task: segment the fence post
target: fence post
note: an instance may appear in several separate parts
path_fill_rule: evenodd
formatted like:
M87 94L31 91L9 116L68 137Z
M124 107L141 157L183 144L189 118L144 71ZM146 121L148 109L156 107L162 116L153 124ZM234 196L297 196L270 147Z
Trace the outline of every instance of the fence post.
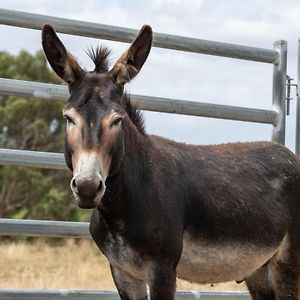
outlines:
M286 110L286 81L287 59L287 42L282 40L274 42L274 48L279 54L278 62L274 63L273 74L273 109L279 113L277 123L273 127L272 136L272 140L280 143L285 144L285 132Z
M298 39L298 49L297 68L297 97L296 120L296 128L295 147L295 152L298 156L300 153L300 84L299 86L300 82L300 39Z

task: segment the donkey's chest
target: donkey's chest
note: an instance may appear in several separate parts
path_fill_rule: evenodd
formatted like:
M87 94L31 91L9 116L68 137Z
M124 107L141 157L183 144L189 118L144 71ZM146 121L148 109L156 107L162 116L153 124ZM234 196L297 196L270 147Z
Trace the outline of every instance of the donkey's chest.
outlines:
M130 274L134 277L140 279L147 280L150 266L150 262L142 257L141 253L133 248L126 240L121 237L116 237L116 236L109 241L109 242L102 245L101 249L104 254L107 258L112 266L116 267Z
M235 280L243 280L269 260L274 254L276 252L279 245L275 245L270 247L262 247L258 245L239 243L215 243L204 241L195 241L187 237L184 238L182 254L177 269L177 277L191 282L202 283L213 283L230 281Z

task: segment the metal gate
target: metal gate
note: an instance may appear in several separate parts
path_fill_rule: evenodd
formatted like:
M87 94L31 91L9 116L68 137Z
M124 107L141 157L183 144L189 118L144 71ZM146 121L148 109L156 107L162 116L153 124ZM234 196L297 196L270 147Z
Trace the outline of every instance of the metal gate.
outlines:
M269 110L205 103L137 95L131 95L132 102L138 102L141 109L145 110L226 119L269 124L273 125L271 140L285 144L285 103L286 85L287 43L283 41L274 42L274 49L264 49L185 37L158 33L154 33L153 46L163 48L252 61L273 64L273 90L272 97L273 109ZM48 23L53 24L57 32L76 35L122 42L132 42L137 32L136 30L87 22L8 10L0 8L0 24L40 30L43 24ZM0 219L0 235L19 235L69 237L89 237L88 228L89 223ZM18 95L24 97L35 97L49 100L54 99L61 99L66 100L68 96L67 86L7 79L0 78L0 95ZM66 169L63 154L44 152L4 149L0 149L0 164L45 168ZM0 290L0 299L119 299L116 293L111 292L54 290L50 291L30 290ZM211 293L189 292L177 292L176 299L249 299L249 293ZM300 117L300 103L297 110ZM298 117L298 124L297 128L300 128L300 122ZM298 104L300 100L298 95Z

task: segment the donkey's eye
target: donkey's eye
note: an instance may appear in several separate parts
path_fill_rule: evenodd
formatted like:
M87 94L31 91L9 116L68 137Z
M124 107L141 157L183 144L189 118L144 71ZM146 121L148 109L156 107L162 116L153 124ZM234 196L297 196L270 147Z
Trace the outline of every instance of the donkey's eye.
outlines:
M67 115L65 115L63 116L66 121L68 125L71 124L75 125L75 123L73 119Z
M110 126L112 128L113 126L117 126L120 125L120 124L124 117L120 116L117 116L114 118L113 119Z

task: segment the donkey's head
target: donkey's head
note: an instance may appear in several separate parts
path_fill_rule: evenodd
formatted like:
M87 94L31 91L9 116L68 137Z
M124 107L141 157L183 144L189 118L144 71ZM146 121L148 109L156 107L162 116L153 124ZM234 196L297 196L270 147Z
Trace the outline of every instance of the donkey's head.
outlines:
M109 51L104 47L88 53L95 63L95 71L87 72L81 68L76 60L66 49L50 25L44 25L42 31L42 42L45 54L52 68L69 85L70 97L62 112L66 121L65 156L66 162L73 175L70 185L79 206L83 208L92 208L98 206L106 188L105 182L107 178L117 172L122 160L124 143L123 120L129 117L123 102L123 90L124 84L136 76L142 67L150 51L152 40L152 31L150 26L143 26L138 35L127 51L123 54L109 72L108 65L108 57Z

